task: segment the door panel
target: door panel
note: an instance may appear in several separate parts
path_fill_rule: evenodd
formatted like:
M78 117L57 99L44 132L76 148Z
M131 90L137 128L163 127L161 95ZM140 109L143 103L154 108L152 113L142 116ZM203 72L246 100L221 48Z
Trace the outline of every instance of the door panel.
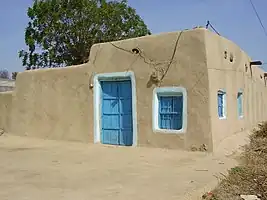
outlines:
M120 135L120 131L119 130L115 130L103 129L102 132L102 143L105 144L119 145L120 144L119 139Z
M101 121L102 127L101 135L102 143L107 144L131 146L133 142L132 119L132 96L131 81L101 81L102 93L102 117Z

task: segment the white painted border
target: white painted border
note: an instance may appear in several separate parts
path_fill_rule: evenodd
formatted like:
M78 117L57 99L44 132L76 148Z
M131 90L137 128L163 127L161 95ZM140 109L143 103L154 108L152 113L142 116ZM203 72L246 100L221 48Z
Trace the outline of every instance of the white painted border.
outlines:
M153 106L152 111L152 121L153 131L156 132L170 134L175 134L186 133L187 127L187 93L185 88L181 87L162 87L160 88L155 88L153 91L153 98L152 102ZM172 130L160 129L158 125L158 102L158 96L179 96L182 95L183 97L183 118L182 129L178 130Z
M134 73L135 72L129 71L125 72L120 72L108 73L96 74L94 77L94 143L100 143L101 141L101 136L100 138L101 132L101 88L100 81L108 81L125 80L129 80L131 81L132 89L132 110L133 130L133 145L131 146L137 146L137 119L136 98L136 85Z
M220 119L227 119L227 96L226 96L227 94L225 90L223 89L219 89L217 92L216 96L217 104L217 112L218 116L219 116L218 109L218 95L219 93L223 94L223 117L219 117L219 120Z

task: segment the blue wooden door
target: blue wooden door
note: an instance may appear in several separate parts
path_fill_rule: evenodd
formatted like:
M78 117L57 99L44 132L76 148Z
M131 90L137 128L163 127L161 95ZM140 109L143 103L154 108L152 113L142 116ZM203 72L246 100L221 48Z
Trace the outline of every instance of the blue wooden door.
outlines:
M101 139L103 144L121 145L126 146L131 146L133 143L132 117L132 96L131 81L101 81L102 93L102 118L101 125L102 123Z

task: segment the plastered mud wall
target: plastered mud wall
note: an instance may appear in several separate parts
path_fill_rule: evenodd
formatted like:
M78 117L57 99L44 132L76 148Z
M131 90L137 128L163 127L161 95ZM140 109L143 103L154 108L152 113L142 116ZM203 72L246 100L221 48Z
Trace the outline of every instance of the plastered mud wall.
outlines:
M12 92L0 92L0 129L4 130L5 132L9 132L11 127L12 105Z
M208 68L210 100L210 109L212 129L213 146L216 147L227 138L242 132L249 133L259 122L266 121L267 117L267 104L266 100L267 96L267 88L266 81L264 77L264 71L258 66L250 66L251 58L235 44L227 39L207 31L205 36L208 62ZM224 90L226 93L226 117L223 119L219 119L218 115L217 90ZM243 117L239 117L238 110L237 95L240 90L243 94Z

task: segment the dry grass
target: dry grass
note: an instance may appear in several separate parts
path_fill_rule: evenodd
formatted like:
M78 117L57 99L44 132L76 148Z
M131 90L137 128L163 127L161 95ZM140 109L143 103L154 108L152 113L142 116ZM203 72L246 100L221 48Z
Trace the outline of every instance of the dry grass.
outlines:
M267 200L267 122L259 125L257 129L255 129L250 137L250 143L244 147L244 151L241 157L242 161L240 165L230 170L228 175L226 176L222 174L221 181L217 188L215 188L212 194L211 200L241 200L240 194L249 195L255 195L260 196L261 200Z

